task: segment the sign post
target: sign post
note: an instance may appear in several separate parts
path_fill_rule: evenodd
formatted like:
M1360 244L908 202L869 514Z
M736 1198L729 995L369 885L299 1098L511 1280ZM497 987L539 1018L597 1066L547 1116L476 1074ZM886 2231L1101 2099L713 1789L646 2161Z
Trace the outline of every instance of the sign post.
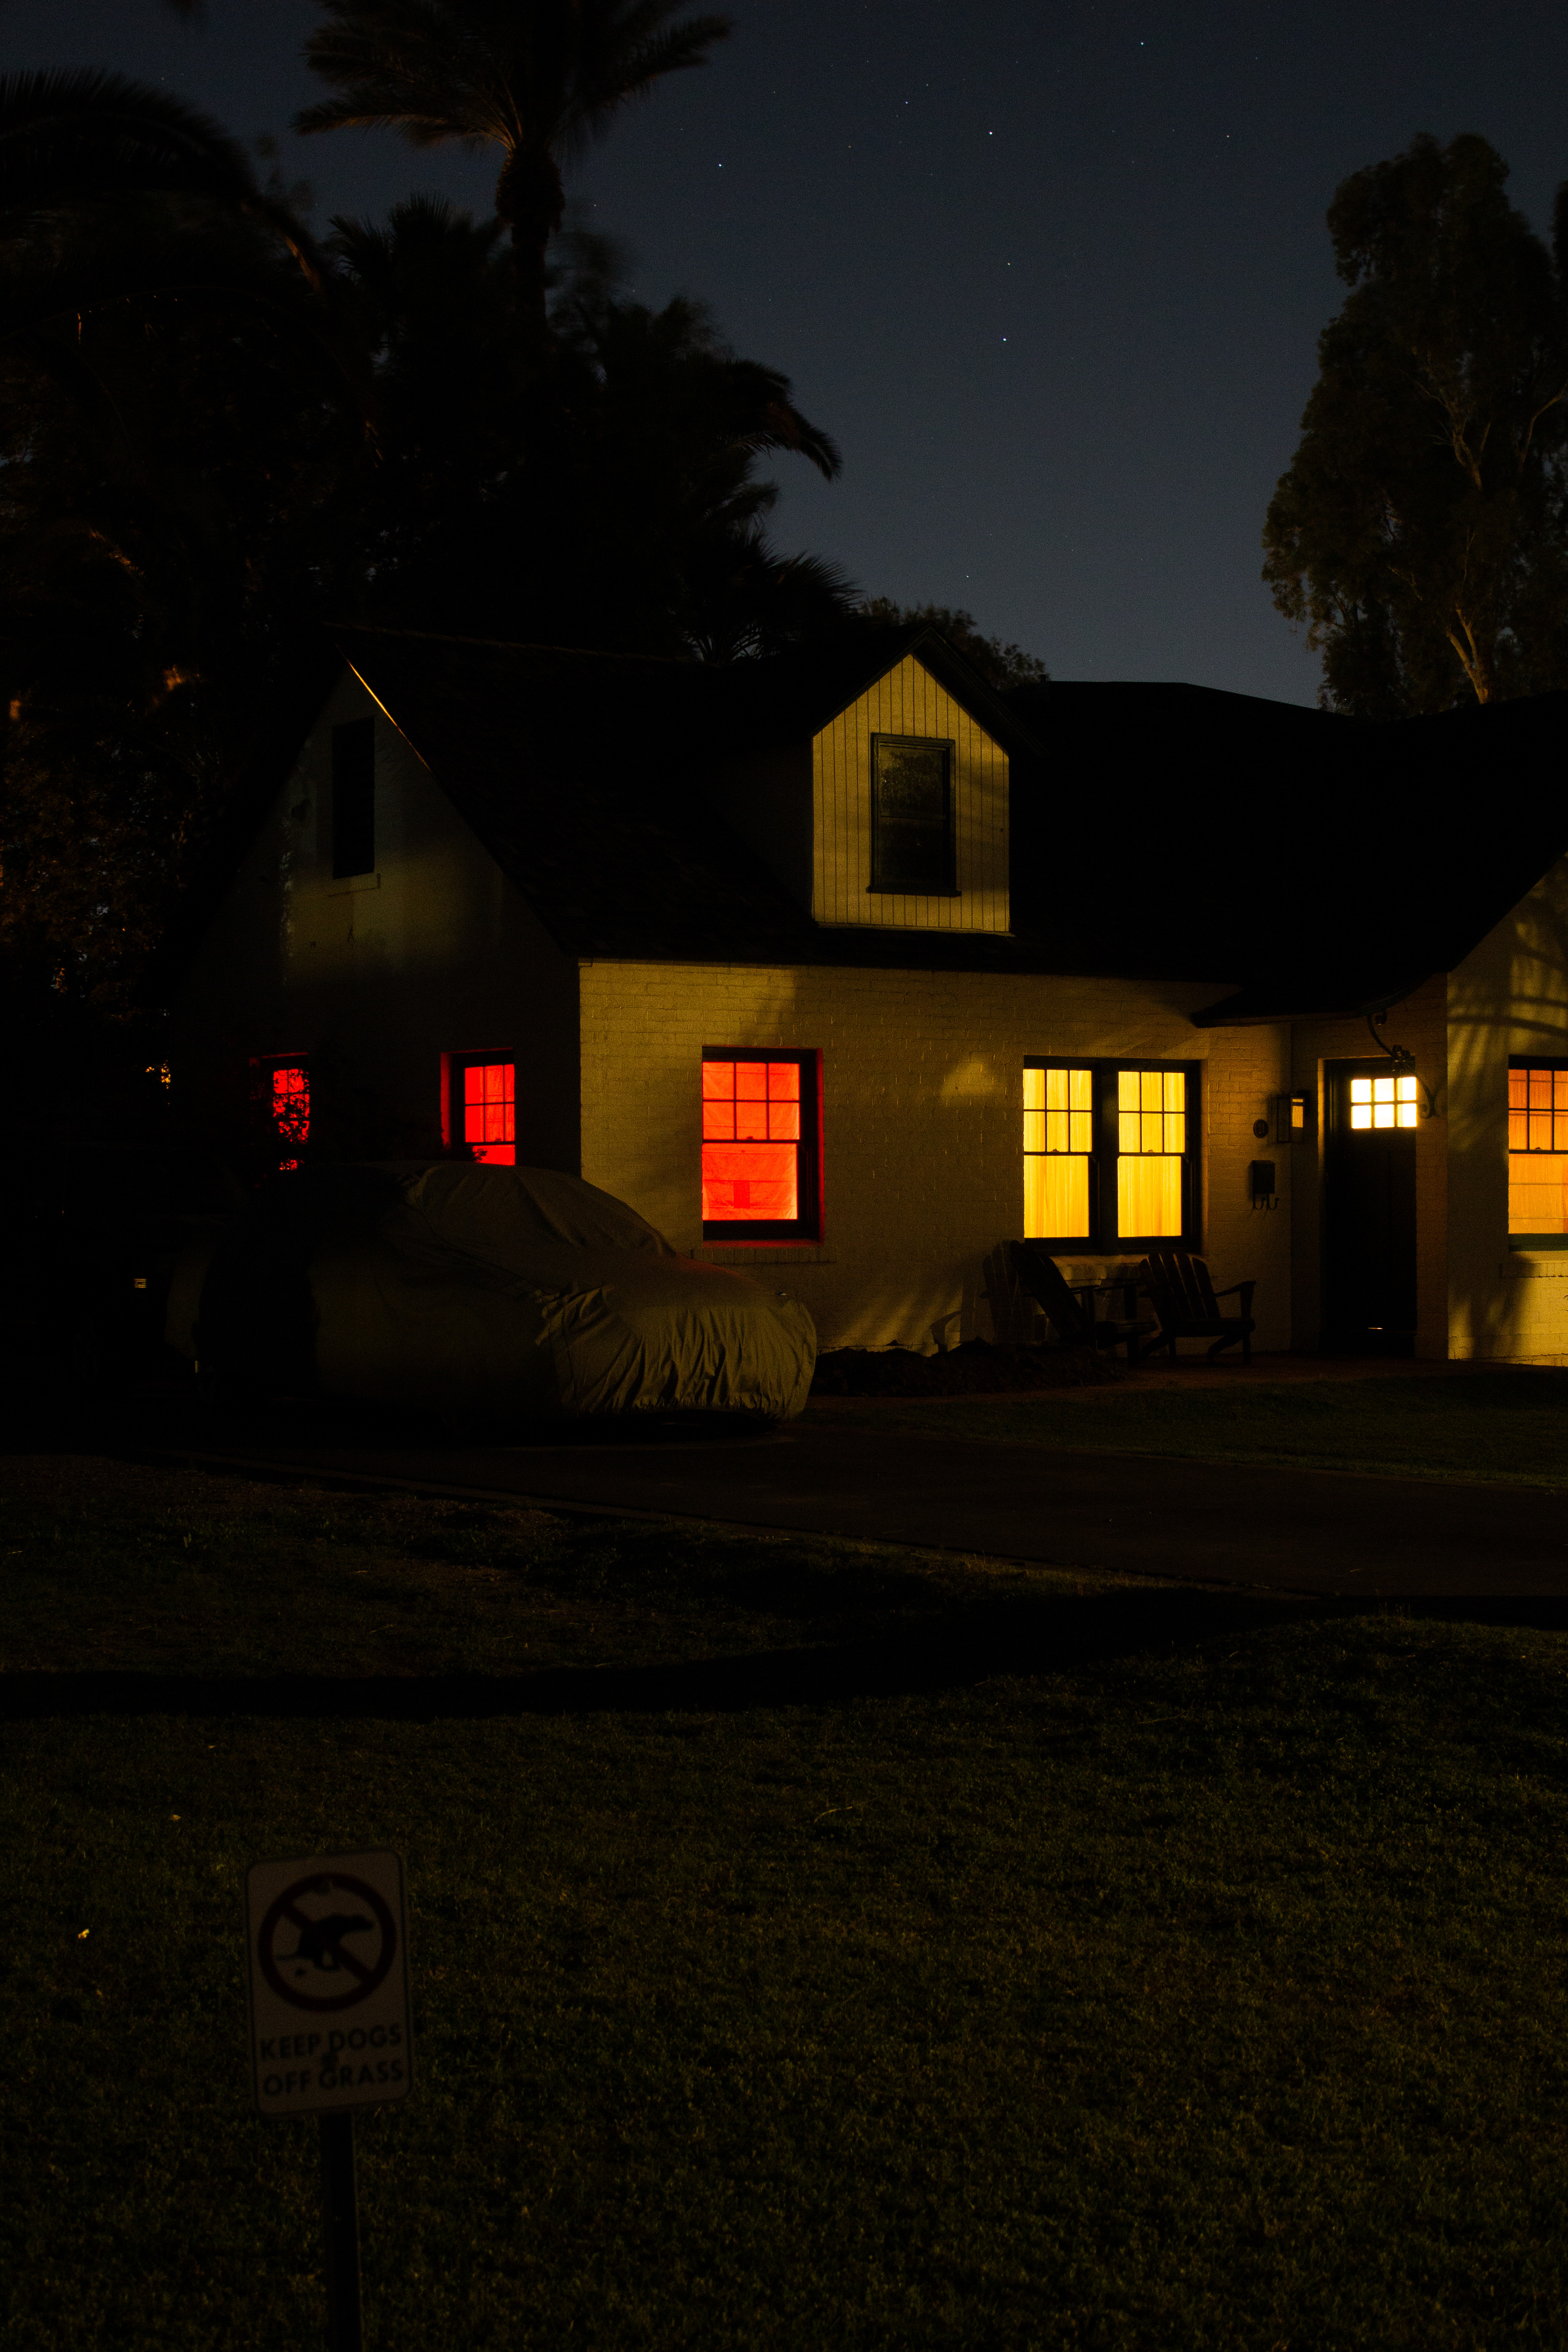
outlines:
M362 2352L359 2246L353 2126L353 2109L403 2098L411 2087L412 2051L408 1998L406 1910L401 1858L388 1851L258 1864L247 1874L247 1978L253 2081L258 2111L268 2117L317 2114L321 2121L324 2233L331 2352Z

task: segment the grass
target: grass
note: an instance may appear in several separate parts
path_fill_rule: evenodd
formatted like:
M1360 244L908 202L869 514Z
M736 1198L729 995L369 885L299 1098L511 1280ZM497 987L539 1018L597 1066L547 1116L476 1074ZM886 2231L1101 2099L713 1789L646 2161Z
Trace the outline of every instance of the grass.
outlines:
M983 1438L1060 1449L1179 1455L1404 1476L1568 1488L1568 1370L1521 1368L1468 1374L1281 1383L1238 1371L1235 1388L1150 1389L1064 1403L1060 1399L943 1402L937 1413L895 1400L876 1406L877 1427L938 1428L944 1436ZM813 1418L830 1416L836 1406L830 1402L812 1404Z
M321 2340L315 2152L307 2125L264 2126L247 2106L239 1908L243 1868L258 1856L390 1843L409 1864L418 2034L416 2095L360 2126L369 2343L377 2347L1412 2347L1560 2346L1568 2331L1566 1641L1552 1626L1405 1616L938 1561L879 1549L564 1521L538 1513L289 1490L83 1461L5 1467L3 1830L10 1931L0 1942L0 2037L7 2126L0 2149L0 2342L8 2347L295 2346Z

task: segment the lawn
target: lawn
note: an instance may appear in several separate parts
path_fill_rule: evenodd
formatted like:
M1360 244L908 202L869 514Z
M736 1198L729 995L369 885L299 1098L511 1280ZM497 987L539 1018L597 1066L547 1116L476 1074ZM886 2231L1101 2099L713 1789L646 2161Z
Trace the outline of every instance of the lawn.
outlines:
M1136 1389L1068 1401L1051 1393L1021 1401L981 1398L926 1404L890 1399L871 1408L813 1402L813 1420L875 1410L876 1426L912 1428L1061 1449L1171 1454L1404 1476L1568 1488L1568 1370L1521 1368L1428 1377L1393 1377L1345 1381L1268 1381L1266 1370L1237 1372L1234 1387Z
M263 2125L247 2106L239 1903L251 1859L386 1842L408 1861L418 2035L415 2095L360 2127L368 2328L373 2347L880 2346L1269 2347L1561 2346L1568 2333L1568 1641L1549 1623L1482 1623L996 1569L825 1541L746 1538L410 1499L389 1501L62 1459L4 1465L4 1838L10 1930L0 1948L5 2130L0 2144L0 2342L9 2347L309 2346L322 2339L311 2126Z

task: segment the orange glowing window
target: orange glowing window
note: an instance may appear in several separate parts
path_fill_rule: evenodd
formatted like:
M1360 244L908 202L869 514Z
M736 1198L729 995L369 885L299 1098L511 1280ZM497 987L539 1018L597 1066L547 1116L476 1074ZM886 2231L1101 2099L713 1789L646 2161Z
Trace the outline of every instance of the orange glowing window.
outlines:
M303 1057L251 1062L251 1087L269 1148L275 1148L279 1170L291 1170L299 1166L299 1153L309 1139L310 1125L309 1064Z
M477 1057L455 1059L452 1069L453 1141L467 1145L474 1160L486 1165L516 1165L516 1066L512 1060Z
M806 1238L815 1223L815 1161L810 1149L815 1123L815 1056L767 1057L715 1053L702 1062L701 1188L704 1238Z
M1509 1068L1509 1233L1513 1235L1557 1238L1568 1234L1568 1066L1523 1062Z
M301 1064L273 1068L271 1087L273 1118L281 1140L301 1146L308 1138L310 1127L310 1095L308 1067Z

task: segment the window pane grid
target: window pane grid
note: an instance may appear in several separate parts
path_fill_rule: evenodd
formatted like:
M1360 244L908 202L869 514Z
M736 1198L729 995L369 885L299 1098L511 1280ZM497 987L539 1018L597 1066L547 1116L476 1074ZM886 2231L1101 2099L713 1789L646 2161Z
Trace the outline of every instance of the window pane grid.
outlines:
M790 1223L799 1219L799 1146L802 1137L801 1068L800 1061L705 1060L702 1065L702 1215L705 1223Z
M1415 1075L1351 1078L1350 1125L1354 1131L1396 1129L1415 1129L1418 1121L1419 1087Z
M1539 1068L1513 1068L1510 1070L1509 1148L1510 1152L1568 1153L1568 1069ZM1555 1226L1524 1229L1528 1230L1557 1230Z
M1115 1236L1103 1236L1103 1246L1183 1237L1188 1129L1187 1074L1182 1070L1115 1069L1114 1111L1108 1094L1101 1094L1103 1120L1114 1117L1114 1129L1102 1128L1103 1139L1116 1144ZM1094 1234L1095 1066L1064 1066L1025 1068L1024 1122L1025 1237L1088 1242ZM1100 1204L1109 1222L1111 1203L1109 1196ZM1111 1072L1100 1065L1107 1084Z
M1118 1071L1118 1117L1117 1214L1119 1234L1124 1237L1180 1238L1183 1228L1183 1159L1186 1147L1185 1073L1127 1068Z
M1089 1066L1045 1068L1026 1067L1024 1073L1025 1238L1088 1240L1091 1231L1089 1172L1093 1127L1093 1072Z
M800 1070L797 1063L703 1063L702 1133L706 1141L761 1140L798 1142L801 1133Z
M251 1099L264 1108L279 1156L277 1164L282 1171L296 1169L300 1163L295 1155L310 1138L310 1110L309 1062L278 1063L257 1059L250 1062Z
M272 1076L272 1106L274 1120L281 1140L291 1145L301 1145L307 1140L310 1128L310 1097L308 1071L304 1065L273 1068Z
M515 1165L515 1065L510 1062L468 1063L462 1068L462 1137L479 1163L495 1165Z
M1118 1073L1118 1150L1121 1155L1169 1155L1180 1158L1186 1150L1184 1073L1125 1069ZM1137 1227L1139 1233L1163 1233L1164 1227Z

